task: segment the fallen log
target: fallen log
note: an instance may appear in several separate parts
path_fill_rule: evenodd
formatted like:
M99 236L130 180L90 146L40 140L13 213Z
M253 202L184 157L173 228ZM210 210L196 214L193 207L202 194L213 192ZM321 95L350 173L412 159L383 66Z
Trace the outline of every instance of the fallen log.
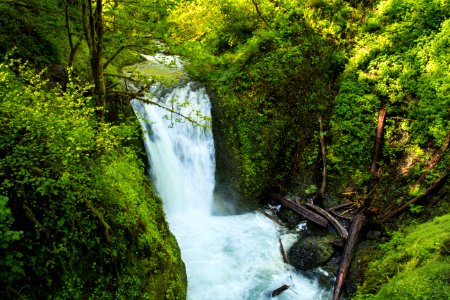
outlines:
M344 247L344 251L340 262L338 274L336 280L332 299L337 300L340 298L345 281L352 258L354 249L359 237L362 228L365 221L365 216L362 214L358 214L354 219L351 227L349 236L346 242Z
M289 264L288 256L287 255L285 251L280 237L278 237L280 247L280 251L282 255L283 261L285 264Z
M387 212L380 216L379 218L381 222L383 222L402 212L408 208L410 207L410 205L414 204L426 197L437 189L445 182L446 178L447 177L450 170L450 166L447 167L447 168L439 178L422 194L420 196L416 197L409 201L404 204L398 208Z
M329 221L336 229L339 233L340 235L343 239L347 239L348 235L348 232L344 226L335 218L329 213L321 208L315 205L308 203L304 204L309 208L313 210L320 215Z
M327 220L318 214L310 210L305 207L299 205L290 200L278 195L272 194L272 198L273 197L279 201L282 205L286 207L306 218L312 222L316 224L326 228L329 224Z
M275 297L279 295L288 289L289 289L290 286L286 284L284 284L284 285L272 291L272 297Z

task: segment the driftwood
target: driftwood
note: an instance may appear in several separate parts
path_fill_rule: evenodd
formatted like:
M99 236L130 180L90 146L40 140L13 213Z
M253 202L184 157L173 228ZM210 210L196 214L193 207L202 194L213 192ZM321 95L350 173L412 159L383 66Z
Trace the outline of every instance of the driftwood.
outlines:
M272 198L273 197L279 201L284 206L289 208L293 211L301 215L314 223L323 227L328 227L328 221L324 218L318 214L310 210L305 207L299 205L290 200L278 195L272 194Z
M335 285L332 300L339 300L345 281L352 258L354 249L357 242L359 238L360 232L363 226L365 219L364 214L358 214L354 219L351 227L349 236L345 244L344 251L341 259L338 273Z
M386 115L386 104L383 104L382 108L380 110L378 121L376 138L374 155L371 167L371 174L375 176L376 170L376 166L378 161L379 153L381 148L383 133L384 124Z
M304 204L309 208L313 210L320 215L329 221L336 229L339 233L340 235L343 239L347 239L348 235L348 233L345 227L335 218L329 213L321 208L315 205L308 203Z
M279 295L288 289L289 289L290 286L286 284L284 284L284 285L272 291L271 297L275 297Z
M288 256L287 255L284 249L281 239L278 237L280 247L280 251L282 255L283 261L285 264L289 264Z
M322 199L324 198L327 182L326 159L326 150L325 146L324 137L323 126L322 117L319 117L319 136L321 148L322 158L322 165L323 163L322 170L322 182L321 187L319 191L320 196Z
M410 207L410 205L414 204L421 200L429 195L437 189L445 182L446 178L447 177L450 170L450 166L447 167L447 168L439 178L422 194L420 196L416 197L400 206L399 208L389 211L385 213L379 217L380 221L385 221L402 212L408 208Z

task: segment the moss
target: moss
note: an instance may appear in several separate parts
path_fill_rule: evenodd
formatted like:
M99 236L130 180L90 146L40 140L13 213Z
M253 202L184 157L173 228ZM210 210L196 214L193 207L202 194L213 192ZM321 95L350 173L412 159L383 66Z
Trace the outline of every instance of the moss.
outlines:
M184 75L184 73L182 69L170 67L163 64L151 62L152 61L144 61L133 65L124 67L122 71L126 76L130 76L135 79L140 80L144 79L147 80L153 80L169 84L178 82Z
M450 213L425 223L414 226L410 226L403 231L396 231L389 242L379 246L378 259L371 262L365 274L364 283L359 287L356 299L449 299L450 291L448 287L448 281L450 277L450 261L448 257L448 246L450 242Z

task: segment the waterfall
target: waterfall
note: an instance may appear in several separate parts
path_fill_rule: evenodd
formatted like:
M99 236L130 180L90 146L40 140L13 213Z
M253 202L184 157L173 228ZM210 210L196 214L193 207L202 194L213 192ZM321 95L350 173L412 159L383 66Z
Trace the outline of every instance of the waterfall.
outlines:
M306 279L298 274L289 266L283 263L278 240L281 228L266 217L256 213L222 216L212 215L215 165L213 136L210 128L195 126L189 122L172 120L176 117L156 105L145 104L133 99L132 105L141 122L142 127L145 132L145 144L150 166L150 175L162 200L171 230L177 238L186 267L188 279L188 299L197 300L269 299L272 291L286 283L292 287L280 295L276 299L326 299L328 294L319 289L316 283ZM172 107L185 116L196 110L203 116L210 117L210 102L205 90L192 83L186 84L169 90L158 84L151 88L152 100L168 107ZM294 242L295 235L287 234L281 237L286 244Z

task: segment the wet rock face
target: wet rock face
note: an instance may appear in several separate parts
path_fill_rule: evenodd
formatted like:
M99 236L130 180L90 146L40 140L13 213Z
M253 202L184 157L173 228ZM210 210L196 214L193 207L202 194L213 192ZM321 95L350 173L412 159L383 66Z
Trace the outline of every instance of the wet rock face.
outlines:
M326 263L330 259L333 254L334 249L330 244L327 237L307 237L303 238L300 238L290 249L288 253L288 258L291 264L298 269L304 271L312 269L320 266Z

